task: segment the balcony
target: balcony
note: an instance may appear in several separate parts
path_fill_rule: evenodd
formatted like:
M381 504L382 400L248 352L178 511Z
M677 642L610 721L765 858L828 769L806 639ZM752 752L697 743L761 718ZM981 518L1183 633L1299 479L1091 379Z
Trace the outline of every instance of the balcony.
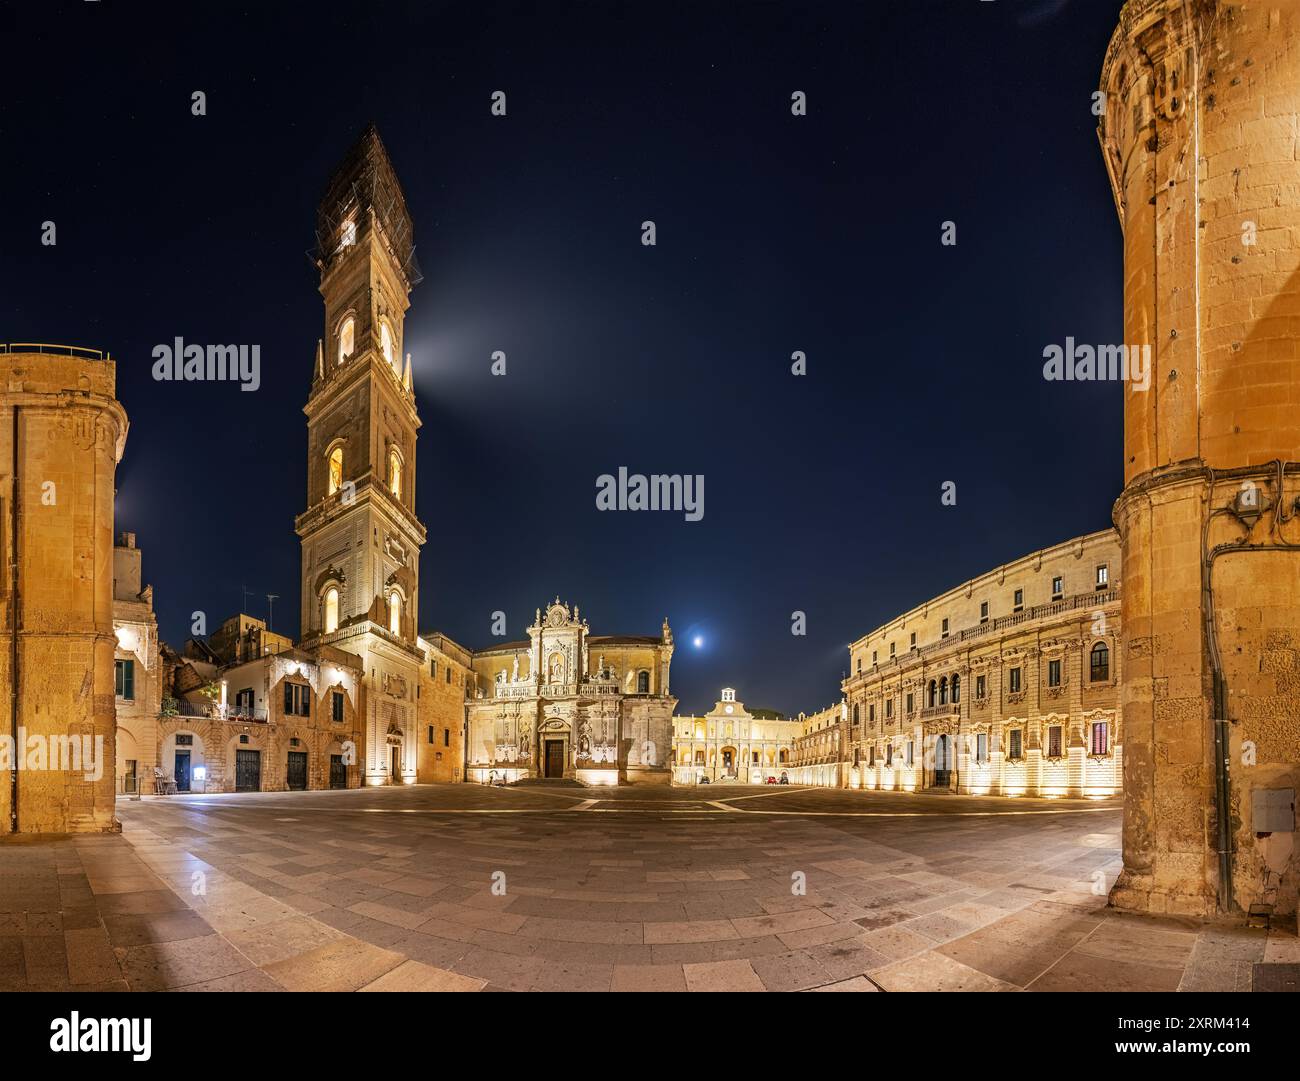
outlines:
M175 712L163 711L162 717L174 716L215 720L221 720L238 723L269 723L268 712L265 707L255 707L230 704L223 706L217 703L197 703L179 698L169 703Z

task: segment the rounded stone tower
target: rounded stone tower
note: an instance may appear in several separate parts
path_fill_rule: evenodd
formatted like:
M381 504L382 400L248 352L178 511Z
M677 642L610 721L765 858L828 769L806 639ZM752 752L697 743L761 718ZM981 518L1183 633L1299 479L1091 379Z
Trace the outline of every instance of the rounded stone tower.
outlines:
M0 584L0 678L4 715L0 728L0 831L31 833L95 832L114 829L115 642L113 620L113 554L114 478L128 432L127 416L115 397L115 365L96 352L67 346L0 345L0 536L4 554L3 580Z
M1295 789L1300 781L1300 361L1300 171L1296 159L1300 119L1300 0L1226 3L1215 0L1128 0L1106 53L1100 87L1106 103L1098 134L1124 233L1124 334L1129 350L1150 347L1149 384L1125 383L1125 487L1113 511L1123 550L1124 869L1110 897L1118 907L1195 915L1296 910L1300 862L1293 850Z

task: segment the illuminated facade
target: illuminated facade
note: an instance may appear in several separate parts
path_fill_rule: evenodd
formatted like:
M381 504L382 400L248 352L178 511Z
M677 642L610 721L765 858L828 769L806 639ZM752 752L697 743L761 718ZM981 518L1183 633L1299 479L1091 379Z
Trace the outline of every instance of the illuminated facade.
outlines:
M673 719L673 779L675 784L690 785L706 780L710 783L766 783L769 777L777 781L793 762L794 743L801 723L767 711L752 713L738 700L734 688L724 688L713 709L703 716L680 716Z
M120 533L114 546L113 601L113 624L115 636L116 794L152 793L158 756L157 722L162 708L163 678L157 623L153 608L152 587L142 584L141 553L134 533Z
M790 783L810 786L839 788L847 786L849 774L844 757L847 745L845 735L848 706L842 702L815 713L798 715L799 732L795 739L792 765L788 772Z
M556 599L544 612L539 608L526 639L475 652L471 658L476 687L467 711L467 780L485 783L494 780L568 779L596 785L669 783L674 699L670 693L670 663L674 648L673 635L665 619L660 636L592 636L578 609Z
M296 648L221 663L190 657L178 659L170 676L175 695L165 700L157 725L158 765L178 793L307 790L357 787L361 784L360 755L363 734L359 720L363 695L360 663L355 656L326 645L310 651Z
M1121 791L1122 761L1119 696L1120 564L1119 538L1108 529L1039 551L967 582L871 631L850 646L850 674L843 684L848 716L843 729L848 786L870 789L937 790L975 794L1051 796L1108 796Z

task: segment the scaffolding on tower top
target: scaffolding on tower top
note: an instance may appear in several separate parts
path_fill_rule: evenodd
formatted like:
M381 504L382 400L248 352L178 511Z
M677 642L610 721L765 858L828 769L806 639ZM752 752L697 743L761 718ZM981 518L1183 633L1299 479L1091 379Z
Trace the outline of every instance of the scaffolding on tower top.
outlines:
M372 123L349 151L331 177L318 208L316 231L316 246L307 257L325 274L338 254L348 245L344 240L345 227L351 222L356 231L354 239L359 238L373 213L373 220L379 226L383 240L404 274L411 289L424 278L415 257L412 222L401 185L376 128Z

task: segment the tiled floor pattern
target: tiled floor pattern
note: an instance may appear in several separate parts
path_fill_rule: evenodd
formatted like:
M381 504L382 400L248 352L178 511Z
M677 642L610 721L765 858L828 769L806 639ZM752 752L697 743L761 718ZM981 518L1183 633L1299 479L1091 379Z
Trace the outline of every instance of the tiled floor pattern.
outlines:
M342 792L163 798L120 804L124 835L0 842L0 989L220 990L1248 990L1254 961L1300 961L1294 936L1122 915L1105 909L1105 892L1120 867L1118 806L795 789L497 790L462 785Z

